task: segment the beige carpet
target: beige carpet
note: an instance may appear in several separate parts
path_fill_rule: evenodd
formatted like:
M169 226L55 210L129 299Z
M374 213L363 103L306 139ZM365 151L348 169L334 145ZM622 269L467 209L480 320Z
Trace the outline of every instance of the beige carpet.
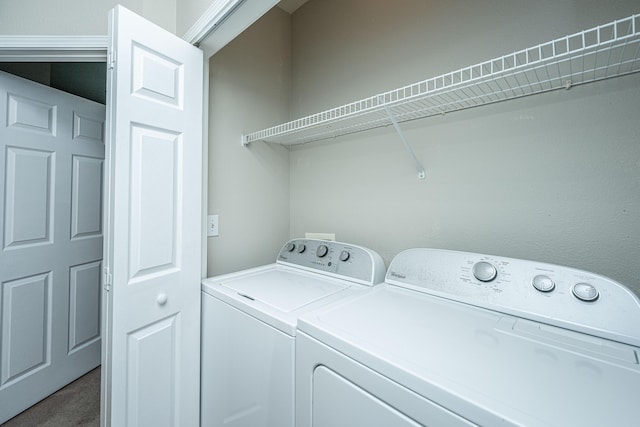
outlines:
M100 368L98 367L72 383L25 411L3 424L2 427L66 427L75 426L98 427L100 418Z

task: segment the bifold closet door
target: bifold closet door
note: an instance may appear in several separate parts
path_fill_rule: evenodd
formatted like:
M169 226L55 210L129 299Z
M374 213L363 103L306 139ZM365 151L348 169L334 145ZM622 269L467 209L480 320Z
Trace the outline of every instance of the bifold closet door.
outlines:
M200 381L200 297L202 228L203 76L204 62L203 51L118 4L110 13L107 84L106 156L105 284L103 294L103 343L101 425L108 426L199 427Z
M102 228L105 107L100 104L4 73L0 73L0 283L0 419L2 423L100 364L101 335L100 308L103 233Z

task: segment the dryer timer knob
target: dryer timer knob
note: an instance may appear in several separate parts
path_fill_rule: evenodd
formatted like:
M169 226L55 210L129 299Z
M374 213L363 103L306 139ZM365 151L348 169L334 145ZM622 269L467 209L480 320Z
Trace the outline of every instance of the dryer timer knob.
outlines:
M485 282L489 282L495 279L497 275L497 270L495 266L488 262L484 261L481 261L475 264L474 264L472 269L474 277L478 280Z

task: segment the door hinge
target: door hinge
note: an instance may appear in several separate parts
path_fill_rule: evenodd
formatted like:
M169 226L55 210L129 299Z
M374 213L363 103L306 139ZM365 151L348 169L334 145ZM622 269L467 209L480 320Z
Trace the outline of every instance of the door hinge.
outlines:
M108 267L104 267L103 270L103 286L106 291L110 291L111 290L112 280L112 276Z
M112 69L115 67L116 57L116 51L112 49L108 51L107 56L107 67L108 69Z

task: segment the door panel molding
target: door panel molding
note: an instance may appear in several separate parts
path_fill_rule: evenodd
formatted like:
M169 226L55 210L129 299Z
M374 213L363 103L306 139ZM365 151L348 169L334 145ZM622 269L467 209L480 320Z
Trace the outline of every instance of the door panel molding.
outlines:
M11 280L1 283L2 317L0 321L2 327L0 388L4 388L50 363L51 350L51 331L52 303L51 292L52 272L46 272Z
M97 119L93 117L86 116L74 110L73 123L73 139L79 142L100 143L104 143L104 129L105 119Z
M179 314L167 317L128 334L127 364L128 380L127 393L131 394L128 399L126 425L173 426L181 425L179 417L179 401L180 393L176 393L176 385L180 383L178 375L179 370L177 365L179 357L178 345L179 327ZM163 402L163 405L150 405L149 402Z
M131 175L131 208L130 275L132 279L169 269L179 268L179 252L178 247L181 237L181 228L178 223L179 219L176 207L181 195L180 188L182 139L180 134L173 131L150 128L133 124L132 129L132 148L131 159L138 173ZM162 193L155 190L162 187Z
M70 267L69 308L69 354L79 351L100 339L101 318L100 313L101 299L101 275L102 261L94 261Z
M6 151L6 157L5 210L5 249L23 248L29 246L49 244L53 243L53 209L54 197L53 193L55 153L36 149L7 146Z
M39 132L56 136L57 113L57 106L26 98L10 93L8 96L8 103L7 126Z
M71 218L71 240L93 237L100 237L102 234L102 208L103 169L104 159L81 155L72 155ZM98 187L101 191L95 191Z
M132 49L133 55L132 74L131 78L132 84L132 94L170 105L180 109L183 107L181 95L184 85L184 69L182 64L158 52L138 43L133 43Z

